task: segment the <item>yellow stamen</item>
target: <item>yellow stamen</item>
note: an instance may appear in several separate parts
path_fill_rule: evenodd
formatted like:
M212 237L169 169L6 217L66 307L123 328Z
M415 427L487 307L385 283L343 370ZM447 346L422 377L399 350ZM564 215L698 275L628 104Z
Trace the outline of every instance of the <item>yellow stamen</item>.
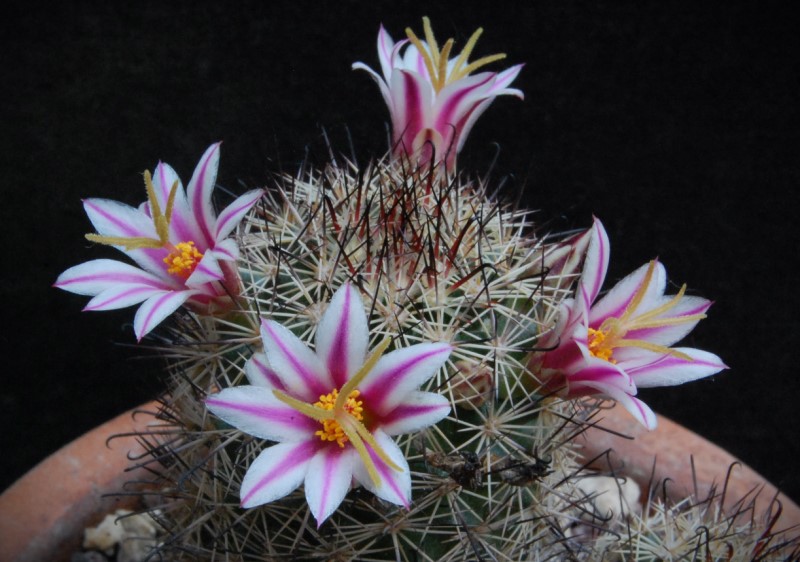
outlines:
M139 249L155 249L166 248L171 251L163 260L168 267L168 273L186 279L192 274L203 255L196 247L193 241L180 242L173 246L169 241L169 229L179 182L176 180L171 187L167 199L165 211L162 213L150 172L146 170L144 176L146 191L152 219L158 238L138 237L107 236L96 234L88 234L84 236L89 241L106 245L121 246L127 251Z
M352 444L364 464L371 479L376 486L380 486L380 476L366 446L369 445L381 461L394 470L399 471L404 470L393 461L378 443L370 432L364 425L364 412L363 401L359 400L360 392L356 388L371 371L391 342L391 338L387 337L378 344L358 372L340 389L335 389L325 395L321 395L318 401L312 405L294 398L279 390L272 390L277 399L303 414L321 423L323 428L314 433L323 441L335 442L342 448L348 441Z
M467 42L467 43L454 64L454 70L463 68L467 63L468 58L482 33L483 33L483 28L478 28L471 36Z
M690 362L694 360L688 355L671 348L643 340L631 339L620 339L615 342L615 347L636 347L667 355L671 355Z
M204 255L197 250L192 240L187 242L182 242L177 244L172 252L162 260L168 265L168 272L169 274L187 278L193 273L197 265Z
M467 65L467 60L484 29L480 28L474 32L448 72L448 59L454 44L454 39L449 39L440 51L431 27L429 17L423 17L423 25L425 33L427 48L409 27L405 30L409 40L417 49L422 57L430 77L432 86L437 93L443 89L446 85L462 78L482 67L495 61L506 58L506 54L496 54L483 57Z
M422 43L416 36L410 28L406 28L406 33L412 44L416 47L423 58L423 60L435 90L438 93L439 89L435 87L438 82L437 78L437 74L435 70L438 66L438 49L435 49L434 46L429 44L431 49L431 54L427 51Z
M334 409L339 411L343 408L345 399L363 380L371 371L391 342L391 337L387 337L380 342L375 348L364 364L355 375L342 386L340 394L336 401Z
M314 433L324 441L336 441L341 448L349 439L338 421L335 417L331 419L322 420L323 428ZM360 394L359 390L353 390L345 401L342 411L359 421L363 420L363 402L357 399ZM335 388L330 394L320 396L320 400L314 404L314 407L329 411L334 411L334 416L336 416L334 409L339 393Z
M150 172L146 170L144 175L146 190L152 218L158 238L140 237L127 237L107 236L96 234L85 234L87 240L105 245L122 246L128 251L139 249L153 249L169 247L168 234L175 199L179 182L176 180L173 184L168 195L167 205L165 214L162 214L156 195Z
M448 58L454 44L454 39L448 39L439 55L436 80L434 87L436 91L440 91L444 87L447 75Z
M430 47L432 53L434 57L434 62L438 67L439 61L439 51L437 42L430 23L430 19L425 15L423 18L423 28L425 33L426 41Z
M588 334L589 332L588 344L589 350L592 355L596 357L615 364L617 361L611 358L613 350L610 346L604 345L607 338L605 333L599 330L595 330L589 327Z
M273 394L277 399L303 414L315 420L320 421L333 419L334 415L333 411L326 410L319 408L290 396L282 391L276 389L273 390Z
M341 427L353 445L362 460L373 483L376 487L380 485L380 478L375 465L357 431L347 423L346 423Z
M372 434L365 428L363 424L359 423L354 425L355 429L360 437L371 446L374 451L383 462L396 471L402 471L402 468L392 461L385 451L380 447Z
M493 62L505 59L507 55L500 52L499 54L489 55L472 62L466 67L460 70L454 69L449 78L449 82L459 79L470 74L476 70Z
M665 346L638 339L628 339L624 337L629 331L677 325L689 322L698 321L705 318L705 313L665 318L657 318L678 305L687 290L684 284L677 294L664 304L634 317L634 313L641 303L652 281L655 272L656 262L651 261L640 285L623 313L619 318L613 317L606 318L597 330L589 328L588 346L591 355L612 363L616 363L612 356L614 349L624 347L635 347L667 355L671 355L686 361L694 361L689 355Z
M106 236L95 234L86 234L85 237L89 241L106 245L119 246L123 246L127 251L144 248L155 249L163 247L162 241L145 237L120 237Z

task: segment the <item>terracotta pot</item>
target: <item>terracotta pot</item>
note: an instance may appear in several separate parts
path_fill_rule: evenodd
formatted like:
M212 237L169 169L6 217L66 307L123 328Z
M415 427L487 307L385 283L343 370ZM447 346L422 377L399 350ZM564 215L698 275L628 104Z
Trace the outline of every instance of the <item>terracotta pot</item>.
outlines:
M108 439L113 436L143 429L154 420L148 412L156 412L157 403L148 403L134 410L129 411L101 425L65 446L41 462L0 495L0 562L50 562L69 561L71 554L80 548L84 529L99 523L105 515L118 509L135 507L136 496L105 496L122 491L126 482L145 476L143 471L126 471L131 465L130 458L143 454L143 448L133 436Z
M758 473L724 450L682 426L662 416L657 416L659 426L653 431L647 431L619 405L599 414L597 427L592 428L583 435L580 442L584 446L583 455L586 461L602 457L594 466L606 468L610 462L616 473L633 478L646 494L651 483L668 481L666 486L655 491L660 494L665 492L671 500L678 500L695 491L696 482L698 498L705 498L714 485L720 494L725 486L725 506L729 507L742 497L755 498L756 515L764 514L776 498L780 501L782 512L776 530L796 526L800 529L800 507ZM602 453L612 450L607 457Z
M127 470L131 464L130 458L141 454L144 450L135 437L121 437L108 441L109 437L145 429L154 419L151 413L157 410L157 403L149 403L123 414L100 426L64 447L43 461L0 495L0 562L68 561L72 553L79 549L84 529L100 522L105 515L121 508L135 507L136 497L106 496L121 491L126 482L144 477L147 473ZM612 408L604 413L599 426L636 438L631 440L597 428L587 431L583 438L585 459L591 459L612 448L611 459L615 466L624 465L623 473L633 478L645 489L649 484L655 463L654 480L671 479L667 490L675 500L694 489L690 459L693 454L699 494L707 493L712 485L724 482L729 466L738 460L718 447L670 420L660 416L658 429L648 433L621 408ZM727 486L727 496L732 502L755 489L760 489L756 508L764 512L777 494L782 504L783 511L778 529L800 524L800 508L745 464L734 468Z

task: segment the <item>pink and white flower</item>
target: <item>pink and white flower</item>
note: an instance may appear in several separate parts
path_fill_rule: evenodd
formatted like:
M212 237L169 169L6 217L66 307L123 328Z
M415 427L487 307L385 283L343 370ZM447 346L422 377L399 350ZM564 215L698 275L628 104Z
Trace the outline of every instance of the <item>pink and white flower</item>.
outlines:
M685 284L675 296L665 296L666 273L662 264L654 260L627 276L595 303L605 278L609 260L609 243L607 234L600 221L595 219L582 273L574 299L563 302L555 329L539 342L541 348L553 348L534 357L532 368L538 371L551 388L558 388L564 396L605 395L619 402L647 428L652 430L656 425L656 416L645 403L635 397L638 388L675 385L712 375L727 367L716 355L697 349L681 347L669 347L687 335L705 315L712 302L702 298L685 295Z
M139 340L183 304L206 314L231 306L231 298L239 293L239 278L234 265L239 253L237 242L229 236L246 214L263 195L263 190L252 190L239 197L219 214L215 213L211 199L218 171L220 143L215 143L207 149L197 166L186 191L173 168L164 163L159 163L152 176L145 172L148 201L137 208L112 200L86 199L83 206L98 233L86 235L88 240L117 247L135 262L137 266L110 259L93 260L70 268L58 277L55 286L74 293L93 296L84 310L111 310L142 303L135 316L134 331Z
M468 64L467 60L483 29L478 29L470 38L462 52L454 58L448 58L455 42L450 38L440 50L427 18L423 18L426 40L419 40L410 29L406 30L408 38L396 43L381 25L377 41L382 76L359 61L352 68L366 70L377 83L391 114L393 148L396 155L414 155L423 163L444 159L449 168L454 167L456 155L461 149L472 126L498 95L513 95L522 99L522 91L508 87L524 65L519 64L500 72L471 73L489 63L505 58L504 54L491 55Z
M287 495L303 484L308 505L319 526L337 509L354 481L388 502L408 507L411 500L411 483L408 463L391 436L416 431L436 423L450 413L449 401L442 395L417 390L448 360L452 347L447 343L422 343L381 355L392 341L388 337L367 356L369 340L367 317L357 290L347 283L335 293L317 328L315 352L311 350L288 329L270 319L262 322L263 353L256 354L247 363L246 372L251 385L228 388L206 399L208 409L227 423L251 435L278 443L264 449L247 470L240 491L242 507L249 508L275 501Z

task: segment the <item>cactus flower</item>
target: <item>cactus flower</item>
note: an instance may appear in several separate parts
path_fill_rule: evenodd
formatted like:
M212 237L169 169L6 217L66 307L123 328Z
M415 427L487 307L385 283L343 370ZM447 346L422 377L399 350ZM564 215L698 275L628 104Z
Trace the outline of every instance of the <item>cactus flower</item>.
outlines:
M666 273L663 265L656 260L644 265L622 280L595 303L606 275L609 257L609 244L607 234L600 221L595 219L582 273L574 299L563 302L555 329L540 342L542 348L552 348L534 358L533 366L553 388L560 388L567 397L598 394L607 396L619 402L649 430L656 426L656 416L645 403L635 397L638 387L677 385L714 374L728 367L715 355L698 349L670 346L688 334L705 315L712 302L702 298L685 295L685 284L675 296L665 296Z
M416 155L420 162L444 159L451 170L455 163L455 158L475 122L498 95L513 95L523 99L522 91L508 87L524 65L515 65L501 72L471 73L492 62L505 58L504 54L489 55L468 64L468 59L483 29L478 29L470 38L459 55L449 59L455 40L449 39L440 49L432 31L428 18L424 18L425 41L420 39L409 29L405 30L408 38L396 43L381 25L377 43L382 76L359 61L352 68L366 70L377 83L390 112L392 124L392 142L395 155Z
M262 190L249 191L235 200L218 215L214 211L211 199L218 169L220 143L208 148L198 164L186 191L174 170L166 163L159 163L152 176L145 171L145 181L148 200L137 209L113 200L86 199L83 206L98 233L86 235L88 240L117 247L139 266L109 259L92 260L66 270L58 278L54 286L74 293L93 296L84 310L110 310L142 303L135 316L134 329L138 341L184 303L201 312L210 313L230 305L230 299L240 291L234 263L238 256L238 245L230 234L263 194Z
M436 423L450 412L449 401L442 395L418 390L446 361L451 351L449 343L421 343L382 355L391 341L388 337L367 356L369 339L367 318L357 290L347 283L335 293L317 328L315 353L285 327L271 320L263 321L261 331L265 352L254 355L245 367L251 385L226 388L206 400L208 409L227 423L251 435L278 443L265 448L247 470L240 491L242 507L250 508L282 498L303 484L307 501L318 526L337 509L354 481L388 502L409 507L411 492L409 464L391 436L418 430Z

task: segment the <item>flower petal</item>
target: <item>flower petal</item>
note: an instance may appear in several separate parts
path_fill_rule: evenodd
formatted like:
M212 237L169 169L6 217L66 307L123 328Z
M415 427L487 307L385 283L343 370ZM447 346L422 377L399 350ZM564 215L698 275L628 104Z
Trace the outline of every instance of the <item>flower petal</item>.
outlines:
M268 365L267 359L265 353L256 353L245 363L245 373L251 385L272 389L276 389L286 391L285 387L277 375Z
M166 163L159 162L152 175L153 185L162 213L166 212L167 203L172 187L177 180L178 185L175 195L169 227L169 239L174 242L180 242L193 241L203 252L206 248L203 237L189 205L185 190L175 170Z
M234 427L256 437L273 441L299 441L313 438L314 432L321 426L318 422L300 413L276 398L271 388L245 385L225 389L207 398L206 403L207 408L218 417Z
M332 444L320 449L310 462L305 479L305 493L310 509L316 520L318 528L340 505L350 488L354 465L359 459L352 447L341 448Z
M438 92L432 113L436 118L432 126L444 135L447 127L452 128L462 123L463 116L467 115L487 97L489 89L494 77L494 73L484 72L475 75L466 77L453 82Z
M488 97L480 101L469 108L462 114L460 120L452 129L456 131L458 135L455 148L456 152L460 152L474 125L478 119L488 108L494 100L494 97Z
M127 237L144 237L158 239L152 219L140 210L120 202L106 199L91 198L84 200L83 205L88 217L99 234L104 236Z
M580 284L587 296L589 304L593 303L599 293L605 279L608 267L610 254L610 245L607 233L601 221L595 217L593 223ZM632 297L632 292L625 302L629 302ZM596 312L592 309L593 319Z
M141 341L141 339L197 292L189 290L182 291L166 291L153 295L144 302L137 311L134 320L134 330L138 341Z
M646 363L633 366L622 365L638 387L669 386L681 384L709 376L728 368L717 355L702 350L690 348L674 348L675 351L689 356L693 360L689 361L673 355L647 353L651 360Z
M213 252L206 252L196 266L194 270L185 282L187 287L198 288L202 286L215 281L219 281L224 279L224 273L221 268L216 256Z
M650 263L643 265L620 281L598 301L594 304L590 313L590 326L595 327L608 317L618 318L624 315L630 303L640 290L644 292L635 310L629 311L630 316L634 317L654 308L660 304L666 285L666 275L663 264L656 262L652 277L647 287L642 288Z
M269 365L279 377L291 395L307 402L314 402L321 395L329 393L334 387L333 383L325 366L315 353L310 350L301 340L286 328L272 320L262 321L261 333L265 351Z
M364 380L360 388L361 393L372 410L381 416L385 416L405 400L408 395L432 377L448 358L452 349L449 343L423 343L396 350L382 357Z
M211 196L215 185L219 164L219 153L220 143L216 143L208 147L198 164L188 185L187 192L190 207L196 222L205 240L206 247L213 247L216 237L216 218L211 200ZM200 246L199 242L195 241Z
M354 462L353 477L367 489L380 498L394 504L409 507L411 496L411 480L409 466L402 452L393 440L381 428L372 432L376 442L393 462L403 470L399 471L395 470L384 463L369 445L365 444L379 475L380 483L376 486L369 476L363 462Z
M456 151L452 145L452 134L446 143L445 140L439 132L429 127L426 127L419 131L412 141L410 147L406 145L405 150L410 154L414 154L420 162L431 162L442 159L437 157L444 155L448 161L455 158ZM452 127L448 129L450 133L454 130Z
M429 82L416 73L402 70L396 70L392 74L389 86L393 103L392 119L393 137L393 142L399 150L407 152L412 150L414 139L420 131L427 126L428 116L432 103L433 93Z
M380 421L380 427L389 436L413 432L432 425L447 416L451 409L449 401L444 395L428 392L413 391L404 400Z
M514 89L508 89L508 87L516 78L524 66L524 63L515 65L496 74L494 82L491 89L492 95L501 95L505 94L512 95L524 100L524 94L520 90Z
M609 395L620 392L633 395L637 392L636 386L629 375L614 364L598 359L586 363L588 364L577 372L567 376L568 388L566 394L567 398L593 394L598 390Z
M631 330L626 333L626 339L644 340L658 345L669 346L679 341L692 331L701 318L692 319L675 324L666 323L662 326ZM679 318L683 316L701 315L705 313L712 304L709 300L700 297L690 296L684 296L665 313L657 316L655 320L669 318ZM653 301L651 309L668 303L673 300L673 296L665 296ZM618 357L621 361L622 354ZM640 310L640 313L648 311Z
M99 235L112 237L133 238L142 237L157 240L158 236L151 218L141 210L116 201L101 199L86 199L84 203L84 209ZM120 246L114 246L132 259L142 268L156 275L168 278L163 258L168 254L164 248L127 250Z
M120 285L135 285L157 289L167 290L172 288L159 277L126 263L109 259L98 259L83 263L72 267L60 274L54 285L58 288L82 295L96 295L102 292Z
M548 271L548 283L558 279L565 279L559 284L563 286L578 271L582 262L584 261L589 242L592 236L592 228L555 243L545 245L540 264L541 271Z
M261 198L264 194L264 190L257 189L248 192L240 196L224 209L217 218L215 240L218 241L225 239L238 225L246 214Z
M384 78L388 81L392 71L393 61L395 52L395 44L393 40L382 24L381 23L379 30L377 45L379 60Z
M86 311L94 311L113 310L135 305L157 294L162 294L164 290L145 285L129 285L125 284L108 288L97 295L87 303L83 310Z
M238 259L239 255L239 248L235 238L228 238L217 243L213 250L208 250L207 252L214 256L217 260L230 261L234 261Z
M242 507L247 508L255 507L282 498L298 488L306 476L310 462L317 450L317 444L310 440L297 443L282 443L269 447L262 451L250 466L242 482L240 493Z
M439 67L441 55L449 56L449 51L443 52L436 46L418 38L411 41L407 39L395 43L381 24L378 36L377 46L382 76L362 63L353 63L353 68L368 71L378 85L390 112L392 123L392 149L395 154L413 156L424 163L435 155L450 168L454 165L456 156L476 120L498 95L513 95L523 98L522 92L508 87L518 75L523 65L516 65L501 72L483 72L471 76L463 72L474 67L466 63L467 51L446 60L442 59L443 66L435 70L428 65ZM426 21L426 35L430 32ZM479 68L482 62L476 61Z
M655 429L657 425L657 419L655 413L642 401L637 398L614 387L605 387L603 388L598 388L601 392L622 405L638 421L649 430Z
M326 366L335 387L340 388L364 365L369 339L367 320L363 305L357 289L348 283L339 288L332 298L318 326L316 334L316 353Z
M382 96L391 113L393 113L393 103L390 90L386 81L378 74L362 62L357 62L352 65L353 70L366 70L379 87Z

